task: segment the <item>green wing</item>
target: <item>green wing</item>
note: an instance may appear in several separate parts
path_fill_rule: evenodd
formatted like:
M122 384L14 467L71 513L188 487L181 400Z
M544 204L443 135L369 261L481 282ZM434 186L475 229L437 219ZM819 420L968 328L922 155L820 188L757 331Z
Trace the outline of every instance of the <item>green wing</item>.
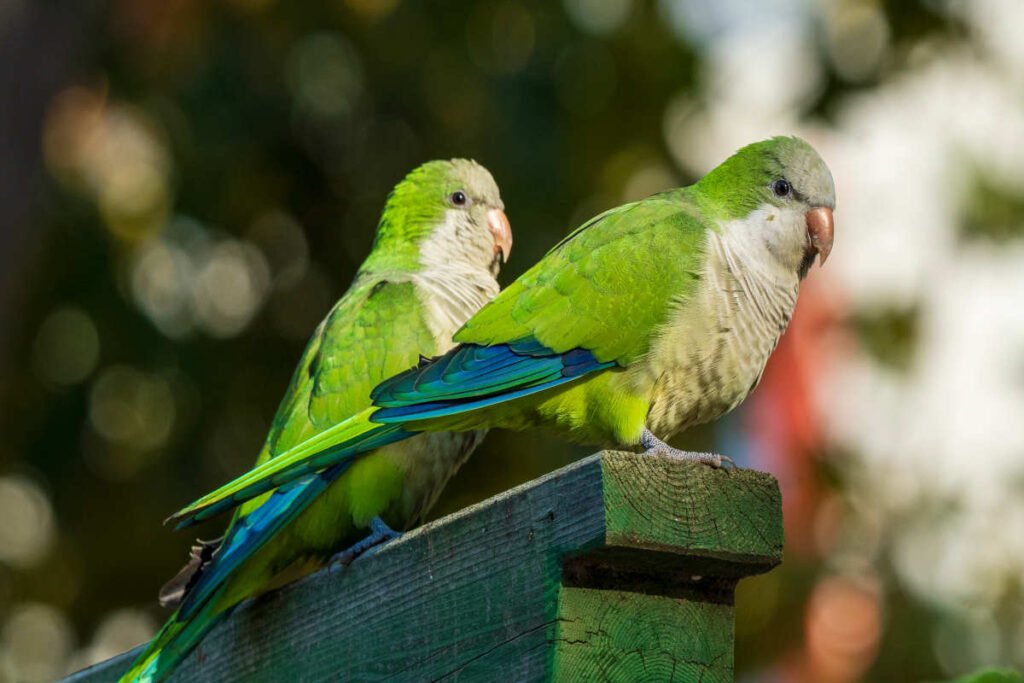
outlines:
M339 422L368 407L370 391L380 381L417 363L422 355L432 355L437 351L436 342L428 327L422 305L413 282L378 281L361 289L353 304L348 304L349 296L329 316L311 376L313 380L308 412L309 418L319 430Z
M379 279L355 283L316 330L302 357L276 415L256 465L266 462L333 425L371 406L370 391L382 380L416 365L421 355L430 356L437 352L436 341L430 331L414 283L406 281ZM238 510L243 515L259 505L262 499L254 499Z
M455 335L455 342L491 345L533 339L557 354L576 348L587 349L601 362L614 361L624 367L647 351L652 331L663 322L672 303L690 295L698 280L707 229L685 190L674 190L608 211L586 223L556 246L538 263L481 310Z

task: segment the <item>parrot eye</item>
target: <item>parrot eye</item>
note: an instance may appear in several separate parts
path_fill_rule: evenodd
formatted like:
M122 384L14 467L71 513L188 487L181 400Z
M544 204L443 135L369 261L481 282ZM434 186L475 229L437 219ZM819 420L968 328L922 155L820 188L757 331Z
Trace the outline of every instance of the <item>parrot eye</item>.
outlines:
M457 190L450 195L449 199L452 204L456 206L464 206L468 203L468 198L466 194L461 190Z
M774 181L771 186L773 191L776 196L781 197L789 196L792 189L790 183L786 180L781 178Z

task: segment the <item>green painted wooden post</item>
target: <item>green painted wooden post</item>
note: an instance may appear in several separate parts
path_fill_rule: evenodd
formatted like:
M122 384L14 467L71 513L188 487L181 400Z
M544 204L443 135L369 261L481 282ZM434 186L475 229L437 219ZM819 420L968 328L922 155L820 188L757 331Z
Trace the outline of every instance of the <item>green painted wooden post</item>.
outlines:
M705 466L627 453L603 452L416 530L344 570L324 571L245 605L212 631L174 676L175 681L314 681L327 680L470 681L732 681L735 587L740 578L770 570L782 560L781 494L772 476L749 470L713 470ZM72 675L67 681L94 683L116 680L137 650Z

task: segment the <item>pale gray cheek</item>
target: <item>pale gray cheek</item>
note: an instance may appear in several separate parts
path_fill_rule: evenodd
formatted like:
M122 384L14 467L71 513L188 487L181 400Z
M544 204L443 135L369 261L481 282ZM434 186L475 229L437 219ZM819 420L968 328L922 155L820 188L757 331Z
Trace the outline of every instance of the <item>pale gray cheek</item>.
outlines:
M773 227L765 231L763 237L763 241L766 249L771 255L782 263L786 263L789 259L790 245L790 240L786 239L782 231L778 229L779 220L769 224Z
M790 270L801 262L805 252L807 240L806 233L801 221L785 215L777 215L773 221L765 223L769 227L764 237L765 246L770 253Z
M466 242L466 257L470 262L484 265L490 269L492 274L496 272L495 268L500 265L500 256L494 255L494 242L484 222L475 227L473 233Z

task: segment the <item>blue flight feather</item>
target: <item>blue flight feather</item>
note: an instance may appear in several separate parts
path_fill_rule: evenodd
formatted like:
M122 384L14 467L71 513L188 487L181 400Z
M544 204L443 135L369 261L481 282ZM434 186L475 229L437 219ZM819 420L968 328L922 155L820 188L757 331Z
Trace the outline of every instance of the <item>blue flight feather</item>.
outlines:
M489 346L469 344L458 346L428 365L414 368L381 383L372 392L373 403L381 408L371 416L372 421L384 424L396 424L452 415L489 406L556 387L588 373L613 366L614 362L600 362L587 350L578 348L558 354L531 338L511 343Z

